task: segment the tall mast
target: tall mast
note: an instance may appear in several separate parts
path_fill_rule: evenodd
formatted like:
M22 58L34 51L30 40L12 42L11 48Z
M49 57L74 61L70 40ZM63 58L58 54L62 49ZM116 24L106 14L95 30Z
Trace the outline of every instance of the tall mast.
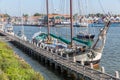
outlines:
M109 20L106 24L105 22L105 27L103 28L99 34L97 39L95 43L92 48L92 49L96 49L95 48L100 39L99 37L102 35L103 38L103 33L106 34L107 33L111 23ZM106 36L106 35L105 34L105 36Z
M48 0L46 0L46 4L47 16L47 21L48 33L48 37L50 33L50 31L49 21L49 17L48 4Z
M71 34L71 48L73 45L73 39L72 41L73 35L73 23L72 10L72 0L70 0L70 22Z

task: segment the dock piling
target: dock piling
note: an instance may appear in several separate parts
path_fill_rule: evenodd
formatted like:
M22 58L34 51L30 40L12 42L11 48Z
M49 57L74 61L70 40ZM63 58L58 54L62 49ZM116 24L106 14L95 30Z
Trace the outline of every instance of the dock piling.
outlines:
M84 61L82 59L81 64L82 65L84 65Z
M74 55L73 60L73 62L76 62L76 59Z
M103 66L101 68L101 72L104 73L105 73L105 70Z
M93 63L90 63L90 68L93 69Z
M115 71L115 77L118 78L119 78L119 72L117 71Z

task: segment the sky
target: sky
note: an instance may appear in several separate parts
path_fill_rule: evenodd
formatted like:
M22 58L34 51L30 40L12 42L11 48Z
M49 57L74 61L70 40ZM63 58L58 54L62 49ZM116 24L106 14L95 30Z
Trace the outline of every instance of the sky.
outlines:
M46 14L46 6L45 4L46 0L0 0L0 13L7 13L11 15L12 16L19 16L23 14L23 13L26 14L33 15L35 13L42 13ZM108 12L112 14L120 14L120 0L73 0L73 14L77 13L80 14L98 13L108 13ZM68 14L69 12L69 0L49 0L49 13L59 13Z

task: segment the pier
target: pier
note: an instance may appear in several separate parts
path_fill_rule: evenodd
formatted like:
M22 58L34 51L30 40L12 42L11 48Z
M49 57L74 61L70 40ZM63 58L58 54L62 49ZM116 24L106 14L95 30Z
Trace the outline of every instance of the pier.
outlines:
M53 52L52 50L39 45L33 44L32 43L28 41L24 41L14 36L12 36L3 32L0 31L0 35L7 37L5 38L7 39L13 44L24 52L31 57L40 63L44 65L49 68L50 68L61 75L63 76L61 77L67 78L65 77L70 78L66 80L120 80L118 74L117 76L118 72L116 72L116 77L105 73L104 69L102 66L102 71L99 71L95 70L91 67L92 68L82 65L84 64L79 64L75 62L65 58L60 55L57 54L57 52Z

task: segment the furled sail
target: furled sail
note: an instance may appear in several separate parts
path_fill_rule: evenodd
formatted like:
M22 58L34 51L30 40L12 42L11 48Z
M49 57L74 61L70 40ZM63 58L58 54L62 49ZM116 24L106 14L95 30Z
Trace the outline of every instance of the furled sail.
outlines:
M93 46L92 45L92 41L90 40L83 40L79 39L76 37L74 37L73 40L78 41L76 42L82 43L88 46L89 47Z

